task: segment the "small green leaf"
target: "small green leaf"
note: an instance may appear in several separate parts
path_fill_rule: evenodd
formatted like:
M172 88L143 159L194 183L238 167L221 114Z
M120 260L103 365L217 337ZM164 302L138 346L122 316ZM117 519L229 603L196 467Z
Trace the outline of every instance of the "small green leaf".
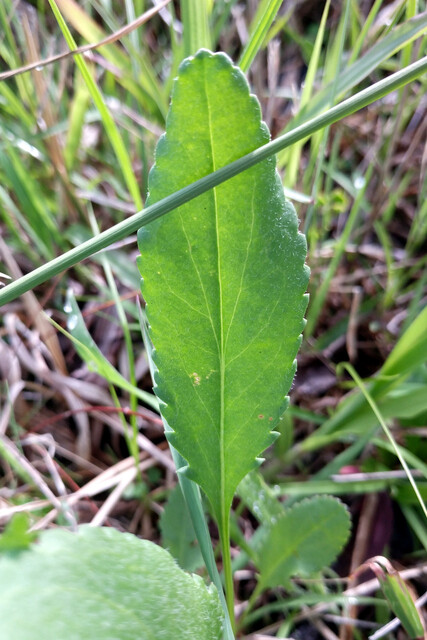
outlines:
M350 528L350 520L348 512L344 505L338 500L332 497L322 496L302 501L288 510L271 525L268 535L263 538L259 551L258 567L260 571L258 590L280 586L289 587L289 578L296 575L305 577L311 575L332 563L338 555L348 539Z
M37 536L35 532L30 533L28 530L29 528L29 518L27 513L18 513L12 517L0 537L0 552L19 552L27 549Z
M82 526L76 534L59 530L46 531L41 534L39 543L15 558L5 556L0 558L0 637L16 640L57 640L61 638L84 640L168 640L172 638L219 640L222 636L222 614L217 592L213 587L207 588L200 577L183 573L166 551L150 542L111 529Z
M285 199L274 159L270 158L177 209L174 213L142 228L138 235L141 256L139 266L143 279L143 292L154 350L156 393L161 401L162 414L174 432L167 437L189 464L188 476L202 487L209 499L221 530L228 515L234 493L241 479L260 462L257 458L274 440L273 430L287 405L286 396L295 372L295 358L301 338L308 271L304 264L306 249L305 239L299 233L295 210ZM264 144L269 140L268 128L262 123L259 103L250 93L246 78L227 56L202 50L194 57L182 62L173 92L166 133L158 143L155 163L149 182L151 204Z
M179 564L181 568L189 571L193 571L204 565L200 547L196 545L196 538L191 519L180 487L178 484L170 494L169 498L160 519L160 527L162 534L162 545L172 554Z

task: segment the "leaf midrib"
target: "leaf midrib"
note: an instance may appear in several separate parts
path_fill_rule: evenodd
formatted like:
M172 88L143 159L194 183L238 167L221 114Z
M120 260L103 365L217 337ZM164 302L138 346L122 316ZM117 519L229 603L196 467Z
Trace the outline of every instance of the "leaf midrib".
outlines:
M225 503L225 453L224 449L225 441L224 433L225 425L225 365L224 342L223 296L221 270L221 253L219 231L219 217L217 198L217 188L213 188L213 198L215 213L216 244L217 252L218 295L219 299L219 320L220 324L219 349L220 389L220 423L219 427L220 447L220 521L220 531L227 521L227 506ZM204 69L204 87L206 98L208 121L208 126L210 141L212 164L212 171L216 170L215 154L213 136L212 117L209 96L206 69Z

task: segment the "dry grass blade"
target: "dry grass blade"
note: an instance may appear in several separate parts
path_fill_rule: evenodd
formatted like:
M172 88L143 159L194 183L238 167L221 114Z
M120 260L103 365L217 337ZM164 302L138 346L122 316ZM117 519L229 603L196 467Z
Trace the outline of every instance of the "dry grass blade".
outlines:
M33 292L28 292L22 296L26 309L28 318L30 318L37 329L43 342L49 350L56 368L60 373L66 375L67 371L65 362L58 340L57 334L52 325L48 322L36 297ZM10 250L0 235L0 253L14 279L21 277L22 273Z
M154 459L149 459L141 462L138 466L138 468L134 465L127 471L123 473L119 482L94 517L90 524L92 526L101 526L108 517L110 513L122 496L123 493L126 489L135 479L137 477L138 471L141 472L153 467L156 463Z
M1 446L8 456L16 462L25 475L29 477L40 491L54 507L57 513L63 513L66 518L69 522L72 528L76 528L76 519L72 513L68 508L52 491L42 476L23 454L19 450L17 447L7 436L3 435L1 438Z
M3 407L3 411L0 417L0 435L4 435L8 427L10 418L14 404L17 398L25 386L25 384L22 380L13 384L8 391L8 397L6 405ZM0 347L0 354L1 352L1 345Z
M175 467L169 453L164 453L145 436L143 434L139 433L136 440L140 449L145 451L155 459L167 469L171 471L175 472ZM94 417L97 417L101 419L113 429L122 435L124 435L124 428L122 422L111 415L100 413L102 412L94 412Z
M130 23L119 29L112 34L103 39L97 43L84 45L73 50L52 56L46 59L36 61L15 69L0 73L0 81L13 77L32 70L39 70L44 67L53 63L79 54L83 54L101 47L115 42L128 34L149 20L163 9L172 0L162 0L162 2L146 12Z

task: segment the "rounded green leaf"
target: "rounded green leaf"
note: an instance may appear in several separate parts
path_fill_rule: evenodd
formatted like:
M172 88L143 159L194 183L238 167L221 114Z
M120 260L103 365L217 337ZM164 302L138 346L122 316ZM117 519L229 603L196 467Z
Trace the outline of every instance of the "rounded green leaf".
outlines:
M233 495L240 481L258 462L257 458L274 439L273 431L286 406L286 399L295 371L295 358L303 328L308 270L304 265L306 246L304 237L298 233L298 222L294 208L285 199L274 158L269 158L140 230L138 236L141 255L139 262L154 353L156 393L161 401L163 415L174 432L167 437L189 464L188 475L202 487L209 499L218 522L223 523L227 517ZM149 205L268 142L270 133L262 121L259 103L251 93L245 77L227 56L203 50L182 63L174 87L165 135L158 142L155 165L149 179Z
M18 640L132 640L169 640L173 638L219 640L222 636L222 613L217 592L213 587L207 588L200 577L184 573L166 551L152 543L113 529L81 526L76 534L59 530L43 532L38 544L16 556L5 555L0 557L0 638Z
M345 544L348 538L350 530L350 519L346 507L337 499L327 496L321 496L305 500L284 511L283 515L272 524L267 534L263 538L259 550L259 558L257 565L260 571L259 588L273 588L277 586L288 586L290 577L295 576L307 577L329 565L334 561Z

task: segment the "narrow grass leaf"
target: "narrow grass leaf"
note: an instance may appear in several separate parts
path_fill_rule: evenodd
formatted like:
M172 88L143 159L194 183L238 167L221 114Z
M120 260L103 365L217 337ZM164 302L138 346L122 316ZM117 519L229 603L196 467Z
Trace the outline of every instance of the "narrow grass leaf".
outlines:
M353 368L349 363L342 364L355 381L372 410L381 426L403 468L404 469L417 497L421 507L427 519L427 509L420 494L411 471L406 462L403 452L403 448L397 443L384 420L374 400L361 379Z
M300 109L302 109L307 105L311 98L313 90L315 78L320 64L320 55L325 33L326 22L329 12L330 0L326 1L316 38L313 50L308 67L306 76L300 101ZM296 184L298 173L303 143L299 142L292 147L289 151L289 157L284 178L284 183L285 187L291 188Z
M427 480L427 463L418 456L416 455L407 448L400 446L399 450L402 458L408 466L410 465L411 469L417 470ZM371 441L373 446L393 454L396 454L395 447L391 442L381 437L375 436ZM411 504L416 502L420 503L425 515L427 518L427 514L425 510L425 499L418 497L422 494L416 485L417 490L412 496ZM426 484L421 482L420 485L422 489L425 489ZM413 490L413 486L410 486L411 490ZM408 496L406 501L409 501Z
M92 76L84 59L80 54L75 57L76 64L82 75L92 99L100 114L107 134L114 150L125 181L135 205L136 209L141 209L143 205L138 184L134 175L131 160L125 145L112 116L95 81ZM49 0L52 10L70 49L75 49L77 46L57 6L55 0Z
M403 581L398 574L394 575L388 575L381 582L382 590L388 601L392 610L401 622L403 627L408 634L409 638L414 639L423 637L424 633L423 625L421 621L420 614L416 608L408 589Z
M134 386L123 377L107 359L102 353L94 341L87 329L73 293L70 290L67 295L67 301L65 306L65 310L67 314L67 323L68 331L66 331L59 325L52 320L50 320L58 330L69 338L75 346L77 352L82 359L87 365L89 369L101 376L111 384L116 386L126 391L130 394L136 396L142 401L155 410L158 410L158 403L156 399L153 395Z
M417 610L406 585L399 573L390 567L382 566L381 562L378 561L370 564L378 579L382 590L393 612L399 619L402 625L411 639L425 637L423 625L420 617L420 613Z
M87 86L83 83L79 82L79 75L75 79L75 89L73 98L70 107L70 111L68 129L64 151L64 157L67 170L71 172L76 162L81 141L85 116L90 104L90 94Z
M336 98L341 98L346 93L365 79L387 59L410 42L424 33L427 26L427 11L418 16L394 28L388 35L381 39L358 60L341 71L339 76L313 96L309 103L302 109L292 121L286 130L291 130L299 126L304 122L325 110L330 103L331 88L334 87ZM278 158L279 166L283 166L283 158L287 158L287 154L279 154Z
M282 4L282 0L262 0L258 7L251 26L249 39L246 45L239 61L239 66L244 72L248 71L256 55L262 46L268 32Z
M184 57L188 57L195 54L199 49L204 48L208 49L211 47L209 27L209 5L211 4L209 0L181 0L180 4L183 24L183 33Z
M391 376L408 374L412 370L422 364L427 360L427 305L408 328L402 336L389 356L383 366L381 372L383 376Z
M19 205L21 211L25 211L25 216L33 232L39 239L39 245L43 250L43 255L49 260L54 254L54 243L63 247L63 242L54 219L39 183L29 173L21 157L11 145L7 144L0 152L0 171L4 174L2 179L3 183L7 181Z
M346 221L345 226L334 247L334 251L333 256L326 270L322 276L322 281L318 286L313 293L313 298L309 309L309 313L307 321L307 336L311 336L313 332L327 296L331 282L334 276L349 241L364 202L365 193L374 167L374 161L372 161L367 171L362 189L358 192L350 212Z
M406 520L414 533L423 546L425 551L427 552L427 529L425 525L425 519L419 516L416 509L410 505L399 501L399 496L397 496L399 502L399 506ZM421 492L427 500L427 483L424 487L424 491Z
M263 540L259 551L258 566L260 574L257 592L263 589L281 586L287 587L292 576L307 577L327 566L333 562L347 541L350 530L350 518L347 510L341 502L334 498L327 496L323 496L305 500L286 511L271 527L268 534Z
M139 233L140 267L154 353L156 392L161 401L163 414L174 433L167 437L189 463L188 476L199 484L207 494L220 527L227 521L232 498L239 482L257 463L257 457L274 439L272 432L286 405L286 398L295 370L295 356L300 342L306 299L307 271L304 265L306 241L298 232L295 210L285 200L274 160L269 159L181 208L172 215L141 229ZM156 201L248 152L269 139L268 131L261 121L259 104L251 94L245 78L225 55L201 51L197 56L184 62L174 88L166 135L158 143L155 167L150 176L150 202Z
M34 119L33 114L28 112L19 95L10 87L5 82L0 82L0 107L2 111L12 116L30 131L32 131L34 126ZM4 135L2 131L2 140Z
M167 110L167 103L160 84L152 67L148 56L143 56L137 60L141 70L137 81L130 76L131 65L128 53L117 43L111 43L100 49L101 54L117 68L122 72L116 76L117 82L133 95L143 106L150 113L158 120L162 120ZM59 7L63 15L77 31L89 42L99 42L105 38L106 34L96 21L78 4L73 0L57 0L56 3Z
M373 382L367 386L370 395L386 417L411 417L419 411L423 410L425 399L424 385L413 383L409 386L402 385L406 378L420 366L424 364L427 358L427 333L425 329L427 322L427 307L425 307L406 330L400 338ZM362 392L356 392L345 397L340 403L333 416L326 421L311 435L302 442L297 448L303 451L313 450L326 443L330 434L335 434L333 439L337 439L340 433L359 433L371 427L377 420Z
M363 46L366 41L369 31L374 21L376 16L380 9L383 2L383 0L375 0L374 4L370 10L368 15L361 26L360 32L358 35L357 39L352 48L352 51L349 60L349 64L353 63L357 58Z

